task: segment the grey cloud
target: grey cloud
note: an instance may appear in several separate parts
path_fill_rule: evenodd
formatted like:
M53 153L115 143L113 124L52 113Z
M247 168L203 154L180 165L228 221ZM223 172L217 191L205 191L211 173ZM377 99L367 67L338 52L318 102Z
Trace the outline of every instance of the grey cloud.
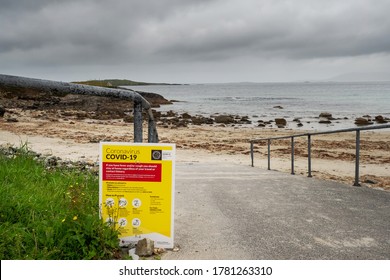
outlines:
M302 0L289 1L283 0L163 0L156 1L120 0L111 1L101 0L68 0L64 1L42 0L1 0L0 19L0 64L3 68L9 65L26 65L33 67L52 65L105 65L109 66L134 64L143 65L213 62L219 63L241 57L247 60L272 59L301 60L358 56L368 56L378 54L390 55L390 18L387 14L390 9L390 0L378 0L374 2L367 0L330 0L326 1Z
M143 35L137 32L145 22L153 21L157 23L176 10L189 5L200 5L203 1L181 1L177 0L163 1L154 1L148 4L143 1L68 1L21 1L8 1L0 13L0 22L4 30L0 35L0 55L9 55L16 52L22 60L36 60L36 55L41 49L48 60L52 60L61 63L67 62L72 63L88 63L88 58L92 55L90 63L103 62L114 63L136 60L143 55L144 50L153 44L153 39L140 46ZM89 48L91 55L86 56L84 50ZM67 53L71 57L64 57ZM61 51L65 48L70 50Z
M45 6L50 3L51 3L55 2L51 0L40 0L36 1L26 0L16 0L18 1L12 0L2 0L1 3L1 9L2 13L7 14L11 12L24 12L30 10L35 10L39 9L44 6Z
M191 26L184 24L175 28L173 23L168 22L165 32L169 33L173 29L173 34L179 34L156 51L171 54L182 54L187 58L193 55L196 60L204 54L206 58L213 54L219 59L223 56L228 57L232 55L279 56L299 59L303 58L336 57L348 55L361 55L385 52L389 53L390 22L386 12L390 9L390 5L388 1L377 2L374 10L369 2L360 1L362 5L342 5L337 9L339 1L333 5L327 1L327 6L298 9L289 8L274 10L263 10L255 5L253 11L244 10L238 14L231 13L215 15L215 22L211 24L212 18L191 25L196 29L191 31ZM197 36L197 30L205 30L202 36ZM241 26L234 28L234 22L242 22Z

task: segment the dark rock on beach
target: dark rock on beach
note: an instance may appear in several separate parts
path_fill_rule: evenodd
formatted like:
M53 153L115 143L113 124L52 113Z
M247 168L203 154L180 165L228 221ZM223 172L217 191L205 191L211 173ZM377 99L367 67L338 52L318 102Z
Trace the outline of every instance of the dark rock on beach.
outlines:
M15 123L18 122L18 119L12 117L10 118L9 118L5 121L9 122L13 123L11 122Z
M6 112L5 108L4 108L0 106L0 117L4 117L5 112Z
M150 103L152 107L160 107L160 105L165 105L172 104L172 101L166 99L161 95L154 93L139 91L135 91L138 93L142 96Z
M162 112L161 117L175 117L178 115L176 113L171 110L169 112L168 110L165 114L163 113Z
M191 118L192 124L195 125L202 125L204 122L204 117L196 116L195 116Z
M355 120L355 124L358 126L372 125L373 123L370 119L362 117L357 118Z
M215 117L215 121L216 123L229 124L235 123L235 120L233 116L229 115L220 115Z
M240 124L251 124L252 122L250 121L248 116L243 116L242 118L241 116L238 122Z
M190 119L193 117L191 115L187 113L184 113L181 115L183 119Z
M282 118L275 118L275 122L278 128L284 128L287 124L287 123L286 119Z
M327 112L324 112L320 113L319 117L321 118L332 119L333 118L331 113Z
M335 120L335 119L332 115L331 113L327 112L322 112L321 114L320 112L319 119L320 117L319 123L322 124L330 124L332 123L331 120Z
M375 121L380 124L383 124L388 123L388 120L383 117L382 115L379 115L375 117Z
M364 180L364 183L371 184L375 184L379 183L375 180L367 178L367 179Z
M263 120L259 120L257 121L258 125L256 126L261 127L265 127L266 125L266 124Z
M134 120L134 116L130 115L126 115L123 119L124 122L128 123L132 123Z
M335 120L335 119L332 115L331 113L327 112L322 112L319 116L320 119Z

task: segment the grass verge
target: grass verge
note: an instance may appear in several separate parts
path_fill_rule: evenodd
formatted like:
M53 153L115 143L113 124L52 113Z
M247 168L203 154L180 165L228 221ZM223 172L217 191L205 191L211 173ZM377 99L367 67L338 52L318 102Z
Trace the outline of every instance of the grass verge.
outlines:
M50 260L93 259L116 259L121 257L118 240L118 232L104 224L99 217L99 192L97 176L87 171L81 171L76 169L62 168L47 169L44 163L36 160L25 147L21 147L11 156L0 152L0 259L46 259Z

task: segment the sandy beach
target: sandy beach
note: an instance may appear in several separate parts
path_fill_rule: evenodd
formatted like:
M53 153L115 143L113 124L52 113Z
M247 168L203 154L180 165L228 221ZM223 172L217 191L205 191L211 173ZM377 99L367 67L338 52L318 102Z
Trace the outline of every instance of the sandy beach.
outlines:
M81 120L75 117L59 118L47 112L17 109L7 110L8 117L0 118L0 145L12 145L17 146L27 143L29 148L44 155L55 155L63 159L80 160L94 162L98 161L98 141L117 141L133 142L133 125L120 119L100 120L86 118ZM302 133L302 130L296 131L289 129L210 125L203 124L184 127L174 127L158 126L160 142L165 143L175 143L177 147L177 161L192 161L233 162L245 165L251 165L249 139L270 137ZM352 186L354 178L355 158L355 132L316 136L312 138L312 173L313 177L344 182ZM360 179L362 186L390 191L390 133L388 129L379 131L365 131L361 133L361 150ZM274 140L271 147L271 169L286 172L290 172L291 165L289 140ZM297 138L295 144L295 176L307 176L307 143L305 138ZM266 142L255 145L255 168L267 169L267 147ZM9 121L10 117L18 118L16 122Z

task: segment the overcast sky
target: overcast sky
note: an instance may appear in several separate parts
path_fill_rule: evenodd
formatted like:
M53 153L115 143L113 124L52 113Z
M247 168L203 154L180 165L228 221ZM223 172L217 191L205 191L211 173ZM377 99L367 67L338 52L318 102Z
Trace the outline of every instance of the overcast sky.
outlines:
M92 79L123 78L140 81L190 83L225 82L275 82L323 79L351 72L390 72L390 0L161 0L8 0L0 0L0 73L65 81Z

